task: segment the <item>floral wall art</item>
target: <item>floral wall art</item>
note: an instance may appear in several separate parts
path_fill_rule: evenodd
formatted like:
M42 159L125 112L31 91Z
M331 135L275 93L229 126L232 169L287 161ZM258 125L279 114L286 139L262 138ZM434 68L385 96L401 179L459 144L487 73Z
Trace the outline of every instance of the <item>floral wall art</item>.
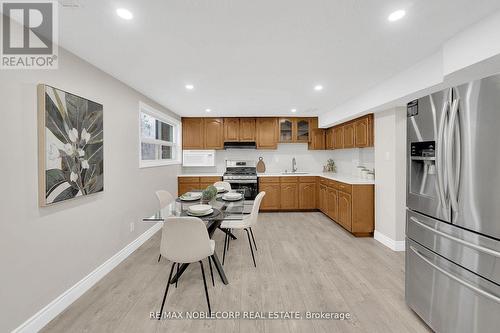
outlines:
M44 206L103 191L103 105L64 91L41 83L38 87L39 108L38 112L39 138L39 197L40 205Z

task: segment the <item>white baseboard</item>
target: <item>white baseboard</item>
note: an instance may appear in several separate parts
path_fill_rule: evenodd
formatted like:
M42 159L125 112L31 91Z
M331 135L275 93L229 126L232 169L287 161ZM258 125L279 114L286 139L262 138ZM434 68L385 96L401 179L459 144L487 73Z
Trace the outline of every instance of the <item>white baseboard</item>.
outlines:
M405 241L396 241L379 232L375 229L374 235L374 239L378 241L389 248L394 251L405 251Z
M11 332L14 333L26 333L37 332L40 330L88 290L102 278L131 254L139 247L156 233L162 227L162 223L157 223L101 265L81 280L67 290L18 327Z

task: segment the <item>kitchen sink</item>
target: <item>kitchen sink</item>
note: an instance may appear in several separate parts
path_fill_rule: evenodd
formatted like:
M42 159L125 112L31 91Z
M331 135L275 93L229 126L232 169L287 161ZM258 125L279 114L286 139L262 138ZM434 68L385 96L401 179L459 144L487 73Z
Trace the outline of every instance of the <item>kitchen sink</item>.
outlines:
M309 174L309 172L283 172L280 174L287 175L302 175Z

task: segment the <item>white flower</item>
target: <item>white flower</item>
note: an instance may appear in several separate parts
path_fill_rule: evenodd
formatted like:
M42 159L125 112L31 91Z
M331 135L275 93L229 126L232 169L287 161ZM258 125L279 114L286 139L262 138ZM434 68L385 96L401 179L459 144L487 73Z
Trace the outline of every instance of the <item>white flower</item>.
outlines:
M68 133L69 138L72 142L76 142L78 138L78 132L76 128L72 128Z
M49 160L58 160L56 159L60 158L60 154L58 149L56 145L55 144L51 144L49 150L48 155L49 153Z
M82 131L81 135L81 139L85 141L86 144L90 139L91 137L90 133L87 132L85 128Z
M67 154L71 156L72 155L74 154L74 148L72 144L68 143L64 145L64 150Z
M74 172L71 172L70 176L70 180L73 182L76 182L78 179L78 174Z
M80 149L77 150L79 157L83 157L85 154L84 150L80 148Z
M85 169L89 169L89 164L87 160L83 160L81 163L82 168Z

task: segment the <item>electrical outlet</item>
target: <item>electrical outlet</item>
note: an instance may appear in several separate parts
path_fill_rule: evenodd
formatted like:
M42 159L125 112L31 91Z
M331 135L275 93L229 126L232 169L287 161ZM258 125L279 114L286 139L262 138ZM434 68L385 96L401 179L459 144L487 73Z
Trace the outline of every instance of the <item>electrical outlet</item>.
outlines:
M130 224L130 232L133 232L135 228L135 224L136 223L132 222Z

